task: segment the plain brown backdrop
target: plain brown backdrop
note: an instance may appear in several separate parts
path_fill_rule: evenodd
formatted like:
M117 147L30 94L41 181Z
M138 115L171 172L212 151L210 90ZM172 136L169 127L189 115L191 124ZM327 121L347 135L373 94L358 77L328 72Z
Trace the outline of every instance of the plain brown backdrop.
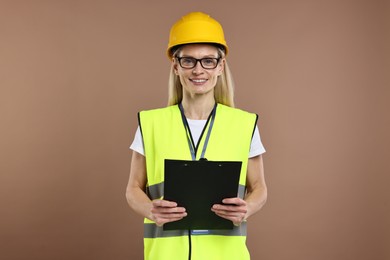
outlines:
M107 260L143 259L142 218L134 214L127 206L125 194L131 156L128 149L137 125L136 113L140 110L166 106L169 62L165 55L170 26L180 17L190 11L203 11L209 13L223 24L230 49L228 58L236 83L236 102L238 107L260 114L259 126L267 152L264 157L266 178L269 189L269 199L262 211L250 219L248 245L254 260L390 260L390 175L390 115L390 51L390 1L370 0L343 1L289 0L229 1L173 1L90 0L36 1L0 1L0 258L7 260L76 260L80 259Z

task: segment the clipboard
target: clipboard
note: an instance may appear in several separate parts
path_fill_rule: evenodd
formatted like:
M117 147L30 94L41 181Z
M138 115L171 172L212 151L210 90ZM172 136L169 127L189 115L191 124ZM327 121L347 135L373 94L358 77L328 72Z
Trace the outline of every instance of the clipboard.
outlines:
M233 229L233 222L218 216L211 210L213 204L222 204L222 200L225 198L237 197L242 162L238 161L208 161L204 159L199 161L171 160L165 159L164 200L174 201L180 206L186 208L187 216L180 220L164 224L163 230L202 230L225 229Z

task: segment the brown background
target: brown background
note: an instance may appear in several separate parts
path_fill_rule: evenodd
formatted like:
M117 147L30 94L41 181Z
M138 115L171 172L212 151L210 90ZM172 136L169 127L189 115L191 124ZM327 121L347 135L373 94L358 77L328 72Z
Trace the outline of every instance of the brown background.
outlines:
M124 195L128 177L130 154L128 150L137 124L136 114L139 110L160 107L166 105L169 63L165 56L169 27L180 17L190 11L203 11L209 13L223 24L231 51L228 58L235 77L237 106L260 114L260 129L266 149L265 167L270 199L261 212L250 219L248 243L253 259L276 260L390 260L389 150L390 144L390 63L390 8L389 1L312 1L267 0L255 1L132 1L128 0L102 1L13 1L0 1L0 219L0 258L9 260L100 259L121 260L142 258L142 219L128 208Z

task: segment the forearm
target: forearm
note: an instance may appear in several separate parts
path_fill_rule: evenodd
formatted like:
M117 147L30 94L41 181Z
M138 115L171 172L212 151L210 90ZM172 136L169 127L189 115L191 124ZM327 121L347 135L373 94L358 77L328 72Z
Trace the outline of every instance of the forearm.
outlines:
M141 216L149 219L152 220L152 215L151 211L152 207L152 203L151 201L145 193L145 192L138 187L128 187L126 191L126 198L129 205L131 209L133 209L137 214L141 215Z
M183 207L177 207L177 203L163 200L153 200L152 202L145 192L145 187L147 182L146 175L146 170L145 157L137 152L133 152L132 162L130 172L129 182L126 191L126 198L129 205L136 213L155 222L158 226L162 226L165 223L179 220L187 215Z
M146 164L145 157L137 152L133 152L132 157L132 162L131 164L129 181L126 190L126 198L129 205L135 212L143 217L150 219L152 219L151 211L152 207L152 203L148 196L146 195L145 191L145 187L147 182L146 175Z
M246 212L245 220L247 219L256 213L263 207L266 202L267 198L267 188L265 187L259 187L247 193L244 199L246 201L247 205L247 214Z
M245 218L246 219L253 215L257 212L263 207L266 202L267 198L267 188L264 176L264 169L262 155L252 158L250 158L248 162L247 185L247 192L244 199L247 204L247 212Z

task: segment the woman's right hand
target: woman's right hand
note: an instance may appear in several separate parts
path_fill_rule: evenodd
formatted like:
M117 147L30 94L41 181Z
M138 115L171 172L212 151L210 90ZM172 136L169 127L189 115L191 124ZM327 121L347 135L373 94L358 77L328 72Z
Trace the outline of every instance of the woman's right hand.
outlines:
M175 202L164 200L153 200L152 202L151 215L151 219L155 222L157 226L161 226L166 223L171 222L177 221L183 218L188 215L187 214L185 208L181 207L177 207L177 203Z

